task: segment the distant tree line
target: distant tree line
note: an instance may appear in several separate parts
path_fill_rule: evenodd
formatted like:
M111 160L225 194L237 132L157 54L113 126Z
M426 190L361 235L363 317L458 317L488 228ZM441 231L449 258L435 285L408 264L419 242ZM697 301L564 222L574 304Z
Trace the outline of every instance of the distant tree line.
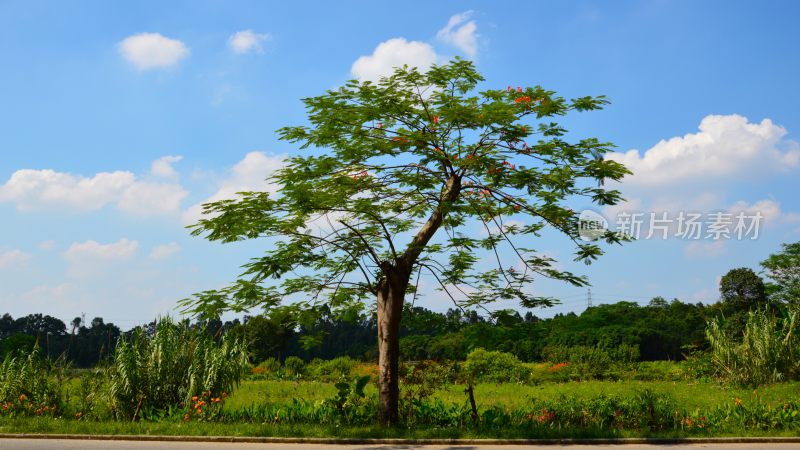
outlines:
M434 359L463 359L475 348L508 352L525 361L543 360L548 346L588 346L611 350L623 344L638 348L640 360L681 360L690 347L703 347L706 321L719 307L684 303L656 298L647 305L626 302L592 307L581 313L558 314L552 318L542 319L528 312L523 316L511 310L496 311L489 316L453 308L442 314L422 307L408 307L403 317L401 332L401 353L405 360ZM374 335L376 324L374 315L361 314L354 320L335 317L325 307L312 324L297 325L291 314L251 317L231 331L246 337L254 344L251 348L255 361L272 357L282 360L289 356L298 356L307 360L315 358L327 359L344 355L369 360L376 358ZM315 341L313 345L303 345L308 339Z
M573 312L543 319L528 311L524 315L512 310L500 310L484 316L473 310L450 309L442 314L419 306L406 306L401 325L401 354L407 360L436 359L463 359L477 347L511 353L524 361L545 360L549 348L594 347L612 352L620 346L638 349L638 360L682 360L688 351L707 348L705 333L707 322L716 317L724 318L724 331L734 338L742 334L748 311L758 310L777 311L785 305L798 303L800 296L800 243L784 245L782 250L761 263L768 282L748 267L732 269L720 280L720 301L710 305L688 303L656 297L646 305L624 301L589 308L579 314ZM324 304L315 311L298 311L288 307L273 308L266 314L225 321L201 316L196 322L183 321L188 326L198 327L218 338L228 332L249 342L253 361L257 362L272 358L283 361L288 357L331 359L343 355L365 360L374 360L377 355L375 339L377 328L375 312L351 311L343 315L334 313ZM64 357L77 367L89 367L97 364L113 350L120 336L132 333L136 328L123 333L119 327L98 317L87 323L78 316L68 325L53 316L33 314L15 319L7 313L0 317L0 356L31 347L36 343L52 358ZM146 333L153 333L155 321L141 327Z

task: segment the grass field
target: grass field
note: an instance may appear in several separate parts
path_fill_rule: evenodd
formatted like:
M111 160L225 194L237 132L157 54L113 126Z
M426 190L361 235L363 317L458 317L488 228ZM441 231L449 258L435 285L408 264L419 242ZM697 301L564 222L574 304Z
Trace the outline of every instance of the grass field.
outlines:
M498 384L478 384L475 389L475 397L479 407L500 405L511 409L523 406L533 398L542 399L557 397L561 394L570 394L587 398L601 394L616 395L627 395L646 389L659 393L669 394L681 407L688 410L709 408L727 402L734 402L736 398L748 401L758 397L762 402L778 404L790 400L800 400L800 382L784 383L761 387L757 390L738 388L712 383L653 381L586 381L588 382L548 383L535 386L508 383ZM336 390L332 383L260 380L243 382L226 403L225 408L235 409L254 404L291 402L294 398L313 401L329 398L335 394ZM466 401L462 386L450 385L433 395L449 403L462 403ZM371 384L367 389L368 396L377 393Z
M750 427L726 427L715 429L694 429L685 431L678 428L657 431L593 427L580 428L536 427L405 427L385 428L375 425L284 423L278 424L267 421L227 422L183 421L174 416L154 421L131 422L106 420L96 421L76 420L69 418L27 417L0 419L0 433L23 433L144 435L245 436L306 437L395 438L593 438L650 437L671 438L707 436L798 436L797 429L761 429ZM584 399L596 398L600 394L615 396L631 396L646 389L652 392L667 394L684 410L707 410L724 403L733 405L738 397L746 404L755 403L781 405L784 401L800 400L800 382L784 383L761 387L756 391L711 383L656 381L589 381L532 385L507 383L497 384L487 383L476 385L475 395L480 411L495 406L507 409L525 408L535 399L556 399L562 394ZM333 383L310 381L246 380L236 389L224 405L224 410L235 411L258 405L286 405L297 399L315 403L329 399L337 393ZM448 403L465 404L466 398L462 386L448 385L433 396ZM71 379L65 386L72 394L69 401L75 401L78 385ZM369 384L366 395L376 395L375 387Z

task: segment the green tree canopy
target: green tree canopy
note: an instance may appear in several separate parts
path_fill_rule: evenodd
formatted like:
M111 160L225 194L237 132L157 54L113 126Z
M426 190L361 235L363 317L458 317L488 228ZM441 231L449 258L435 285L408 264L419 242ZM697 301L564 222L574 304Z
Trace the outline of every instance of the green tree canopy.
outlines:
M424 73L405 67L376 83L351 81L320 96L304 99L310 124L279 129L280 137L309 151L306 155L293 157L270 180L279 188L276 196L266 192L242 192L238 198L203 205L205 216L192 231L223 243L256 238L274 239L273 248L246 264L243 276L228 288L200 293L182 303L192 311L216 313L226 309L238 311L290 301L307 308L325 302L333 309L359 308L373 299L377 307L382 422L396 420L398 331L406 293L417 296L417 281L424 272L458 306L481 305L501 299L518 299L524 307L550 305L554 300L531 294L530 285L537 275L582 285L587 281L554 265L553 260L521 244L551 228L575 242L575 259L589 262L603 253L597 243L580 241L578 231L579 213L568 206L577 200L608 206L620 201L620 192L604 187L604 180L621 180L628 172L623 165L602 157L612 146L595 138L572 139L556 119L570 112L599 109L608 102L602 97L582 97L569 100L539 86L475 91L483 79L471 62L458 59ZM601 237L608 243L620 242L621 237L609 231Z
M764 282L752 269L746 268L736 268L731 270L720 279L720 293L723 304L729 312L737 313L746 312L762 307L767 303L767 299Z

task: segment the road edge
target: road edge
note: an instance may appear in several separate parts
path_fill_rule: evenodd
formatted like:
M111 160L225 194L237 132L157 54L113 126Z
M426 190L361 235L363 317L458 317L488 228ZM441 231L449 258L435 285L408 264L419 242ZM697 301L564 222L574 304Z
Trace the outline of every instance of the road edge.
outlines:
M505 445L615 445L638 444L736 444L759 443L800 443L800 437L711 437L689 438L635 438L557 439L459 439L439 438L417 439L382 438L321 438L275 437L213 436L169 436L147 435L99 435L77 434L8 434L0 433L0 439L83 440L111 441L174 442L267 443L302 444L377 445Z

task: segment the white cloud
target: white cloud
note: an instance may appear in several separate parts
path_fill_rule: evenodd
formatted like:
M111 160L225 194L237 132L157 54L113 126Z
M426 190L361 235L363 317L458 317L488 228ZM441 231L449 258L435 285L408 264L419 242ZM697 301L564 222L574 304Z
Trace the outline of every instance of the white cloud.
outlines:
M0 253L0 269L13 268L11 267L15 266L27 263L31 257L30 255L20 250L14 249L16 250L11 250Z
M734 217L739 214L743 214L751 217L760 214L765 223L772 223L780 219L782 215L780 204L772 199L763 199L750 204L744 201L739 201L732 205L728 210Z
M262 43L271 40L271 36L268 34L257 33L250 29L235 32L228 40L228 45L233 52L237 54L244 54L253 51L259 53L263 53L263 48Z
M145 181L138 178L130 171L101 172L89 177L60 172L49 169L39 170L23 169L14 172L8 180L0 186L0 203L7 202L14 203L17 209L26 212L43 210L47 211L66 209L70 211L87 212L95 211L114 203L123 212L145 216L177 213L180 209L180 203L188 193L178 184L174 182ZM151 169L154 176L170 176L175 173L170 164L180 157L170 157L156 159Z
M55 286L43 285L37 286L22 295L22 298L28 301L36 301L40 300L51 301L54 299L62 300L77 290L77 286L70 283L63 283Z
M81 177L48 169L44 170L23 169L13 173L7 182L0 187L0 202L14 202L18 210L25 211L34 210L51 206L59 206L81 211L91 211L99 209L118 199L123 192L134 183L136 177L133 173L125 171L105 172L98 173L92 177Z
M122 238L119 241L107 244L101 244L96 241L91 240L81 243L73 243L63 254L64 258L72 263L95 262L103 262L124 261L132 259L137 253L139 245L138 241Z
M684 249L684 255L691 258L707 258L720 256L726 252L726 240L716 240L711 242L695 241L690 242Z
M739 201L730 206L727 211L732 215L734 223L738 222L737 216L743 212L747 225L759 213L761 217L760 227L769 227L787 224L800 223L800 213L794 212L790 212L783 210L779 202L772 199L762 199L751 204L744 201Z
M468 20L472 15L473 11L467 11L453 16L452 16L445 27L438 31L437 38L460 49L466 55L471 58L475 58L477 54L477 26L475 20Z
M393 73L394 68L405 65L418 68L421 72L429 69L439 58L432 46L427 43L416 41L408 41L403 38L393 38L379 44L370 56L360 56L352 65L350 73L358 79L364 81L376 81L382 76L387 76Z
M277 186L268 182L267 178L284 165L285 156L269 156L261 152L250 152L231 169L226 179L221 182L217 190L213 195L201 202L192 206L185 211L183 217L185 223L194 224L202 217L202 204L227 199L235 199L238 192L253 191L260 191L277 192Z
M798 166L800 162L800 149L795 142L781 142L787 132L783 127L776 125L768 118L758 123L750 123L744 116L735 115L708 115L700 122L699 132L663 140L642 154L636 150L620 153L609 153L607 158L624 164L635 173L624 180L623 185L660 186L671 184L716 180L727 177L780 171ZM780 150L781 144L788 144L789 150Z
M118 201L116 206L122 211L134 215L144 216L169 215L178 212L182 201L189 193L177 184L140 181L133 184L123 192Z
M173 178L177 177L177 173L172 165L182 160L183 156L177 155L175 156L165 156L157 159L151 163L151 173L153 176L165 178Z
M181 250L181 248L176 242L172 242L167 244L158 245L153 248L150 253L150 258L156 260L163 260L168 258Z
M53 240L46 240L39 243L38 246L41 250L47 251L51 251L55 248L56 242Z
M176 64L189 55L190 51L185 44L178 40L168 38L158 33L139 33L126 38L118 44L118 48L122 56L139 70L145 70L157 68L164 68L172 66Z

